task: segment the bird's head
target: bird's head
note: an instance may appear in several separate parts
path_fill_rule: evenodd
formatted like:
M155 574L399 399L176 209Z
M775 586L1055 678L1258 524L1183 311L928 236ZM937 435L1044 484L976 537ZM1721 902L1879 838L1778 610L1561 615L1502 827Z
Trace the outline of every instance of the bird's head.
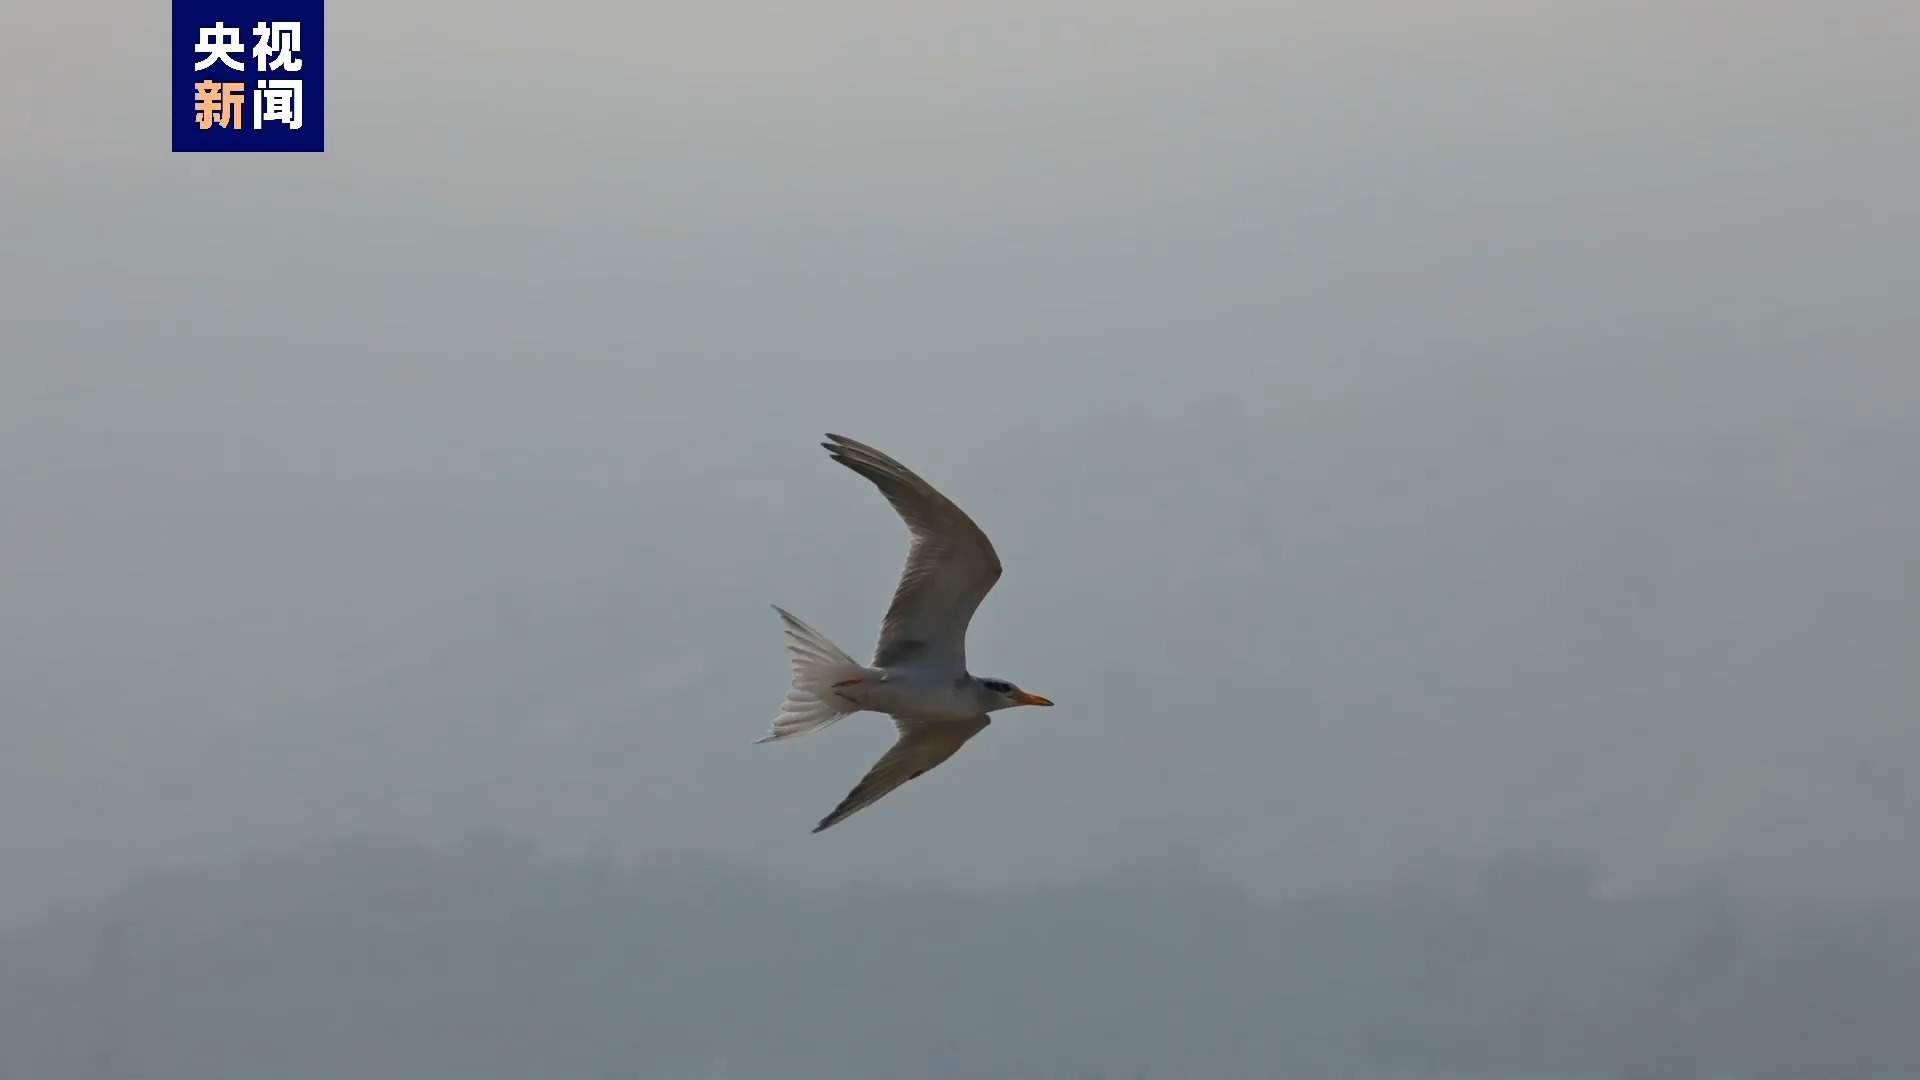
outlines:
M987 712L1023 705L1052 706L1053 702L1045 697L1027 692L1007 681L993 678L978 679L978 684L987 700L985 706Z

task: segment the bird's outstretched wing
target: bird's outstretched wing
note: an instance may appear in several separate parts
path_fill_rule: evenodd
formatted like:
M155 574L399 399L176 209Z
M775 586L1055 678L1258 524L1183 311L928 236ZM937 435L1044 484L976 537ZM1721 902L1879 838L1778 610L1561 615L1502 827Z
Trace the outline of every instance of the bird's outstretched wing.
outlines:
M973 613L1001 574L1001 563L988 538L967 515L932 486L890 456L854 440L830 433L823 444L833 459L872 481L905 521L912 539L904 570L885 617L873 663L877 667L888 667L909 660L965 672L965 635Z
M989 718L983 714L966 720L924 720L896 716L897 741L872 767L836 808L816 825L812 832L821 832L945 761L967 741L989 725Z

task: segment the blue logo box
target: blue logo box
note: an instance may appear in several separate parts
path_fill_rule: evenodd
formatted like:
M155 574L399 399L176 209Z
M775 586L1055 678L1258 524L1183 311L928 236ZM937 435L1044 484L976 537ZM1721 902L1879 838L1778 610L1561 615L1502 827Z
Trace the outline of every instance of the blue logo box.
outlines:
M173 0L169 57L172 86L172 149L176 152L321 152L324 148L324 39L323 0Z

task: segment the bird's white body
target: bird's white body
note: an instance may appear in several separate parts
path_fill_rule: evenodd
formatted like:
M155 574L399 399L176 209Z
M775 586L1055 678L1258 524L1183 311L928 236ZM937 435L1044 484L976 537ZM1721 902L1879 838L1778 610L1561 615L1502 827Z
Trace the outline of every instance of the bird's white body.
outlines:
M848 700L863 709L895 716L908 716L929 720L949 719L970 721L986 712L1009 705L986 699L999 695L987 695L977 681L964 673L957 678L950 672L918 666L902 665L891 669L869 668L863 682L840 690Z
M898 741L814 831L822 831L947 759L989 723L987 713L1019 705L1052 705L1050 701L1001 680L977 678L967 672L964 637L973 612L1001 574L1001 565L988 539L959 508L899 462L867 445L831 434L823 445L837 461L871 480L906 522L912 537L907 563L884 621L873 663L861 665L815 628L776 606L785 627L793 681L769 733L760 742L776 741L819 730L856 711L873 710L894 717Z

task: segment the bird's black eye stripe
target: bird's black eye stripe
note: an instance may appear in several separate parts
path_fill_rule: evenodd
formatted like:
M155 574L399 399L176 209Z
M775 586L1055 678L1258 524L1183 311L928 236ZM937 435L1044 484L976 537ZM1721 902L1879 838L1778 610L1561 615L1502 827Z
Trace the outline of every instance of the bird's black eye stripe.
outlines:
M985 680L984 685L989 689L998 693L1008 693L1011 689L1011 684L995 680Z

